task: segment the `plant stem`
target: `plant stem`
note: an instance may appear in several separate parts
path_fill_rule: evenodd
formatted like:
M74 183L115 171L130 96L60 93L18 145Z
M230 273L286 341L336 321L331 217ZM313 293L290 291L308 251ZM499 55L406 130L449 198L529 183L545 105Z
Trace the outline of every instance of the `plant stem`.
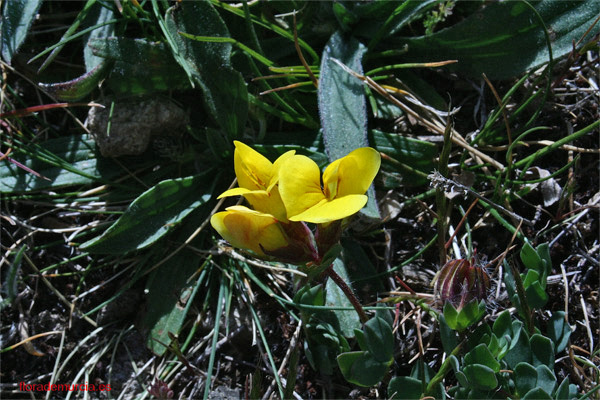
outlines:
M435 376L431 379L424 393L424 396L430 396L434 389L444 378L447 373L451 367L450 356L457 356L461 350L462 346L466 343L466 339L465 339L455 347L451 353L446 359Z
M359 316L361 323L366 323L369 319L359 301L354 294L352 290L340 276L335 272L333 268L333 263L326 269L325 273L336 283L336 285L340 288L351 303L355 309Z
M445 189L442 187L436 187L436 194L438 246L441 267L447 262L447 253L445 245L445 241L447 225L447 218L449 211L448 201L445 194ZM452 125L448 119L444 135L444 142L441 153L439 158L438 169L439 174L444 177L447 177L449 170L448 165L450 153L452 146Z
M532 312L528 304L522 279L520 273L512 263L509 263L510 268L515 282L515 285L521 308L520 312L521 311L524 315L525 323L529 333L531 335L535 334L535 329Z

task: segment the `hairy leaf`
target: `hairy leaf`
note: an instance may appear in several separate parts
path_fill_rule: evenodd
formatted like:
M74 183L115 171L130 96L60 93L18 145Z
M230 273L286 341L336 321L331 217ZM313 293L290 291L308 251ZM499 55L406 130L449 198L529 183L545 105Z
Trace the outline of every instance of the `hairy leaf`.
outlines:
M207 203L211 196L211 189L206 180L207 174L202 175L162 181L142 194L134 201L130 205L122 216L100 236L82 244L81 248L92 253L109 254L122 254L127 252L144 248L155 242L169 232L191 212Z
M2 17L0 24L0 41L2 57L6 62L10 64L13 57L17 52L19 48L25 40L30 27L42 3L42 0L10 0L3 3Z

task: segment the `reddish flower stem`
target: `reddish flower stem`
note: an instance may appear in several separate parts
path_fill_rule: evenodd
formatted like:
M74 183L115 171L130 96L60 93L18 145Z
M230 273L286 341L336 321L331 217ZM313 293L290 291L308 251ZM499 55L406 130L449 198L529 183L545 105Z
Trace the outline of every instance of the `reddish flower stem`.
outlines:
M327 276L331 278L342 291L352 304L359 316L361 323L366 323L369 319L364 310L362 306L350 287L346 283L334 270L332 264L325 272Z

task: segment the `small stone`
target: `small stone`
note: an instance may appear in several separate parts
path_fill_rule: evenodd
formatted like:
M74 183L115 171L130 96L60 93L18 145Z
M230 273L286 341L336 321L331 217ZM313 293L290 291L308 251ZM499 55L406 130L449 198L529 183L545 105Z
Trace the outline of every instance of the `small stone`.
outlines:
M139 155L146 150L153 137L158 136L164 136L168 137L179 136L185 126L189 122L189 118L185 111L168 99L160 98L136 98L124 100L116 100L113 108L111 100L105 102L106 108L92 107L89 112L85 124L94 137L102 155L106 157L115 157L127 155Z

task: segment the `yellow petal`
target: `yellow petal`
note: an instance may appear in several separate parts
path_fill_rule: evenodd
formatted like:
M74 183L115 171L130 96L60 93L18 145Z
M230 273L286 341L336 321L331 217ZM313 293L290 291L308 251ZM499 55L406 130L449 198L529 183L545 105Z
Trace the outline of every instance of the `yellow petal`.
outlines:
M279 173L279 191L287 212L288 219L305 211L325 199L320 184L320 170L316 163L306 156L298 155L294 155L286 160L281 166Z
M251 190L245 188L239 187L237 188L229 189L218 196L218 200L219 199L226 197L237 196L244 195L244 194L252 192Z
M244 194L244 198L251 204L254 209L260 212L273 215L278 220L282 222L287 222L287 214L286 209L282 201L277 185L270 192L264 191L250 191Z
M287 215L285 207L282 201L277 187L274 187L269 193L265 190L251 190L243 188L236 188L230 189L221 194L218 198L221 198L242 195L252 206L257 211L275 216L280 221L287 222Z
M236 149L234 155L234 167L239 187L254 190L265 190L269 184L271 179L273 165L269 160L250 147L239 141L234 141Z
M329 198L337 198L352 194L364 194L370 186L380 167L380 154L374 149L369 147L365 147L354 150L346 156L330 164L326 169L323 176L323 183Z
M274 186L278 183L279 177L279 171L284 162L295 154L295 150L290 150L279 157L273 164L271 180L267 189L270 192Z
M211 224L218 233L234 247L250 250L261 256L265 256L263 250L272 251L279 249L288 245L288 242L276 218L271 215L266 214L240 206L234 206L229 208L225 211L214 214L211 218Z
M325 200L299 214L293 216L289 218L292 221L302 221L320 224L342 219L354 214L364 207L368 199L366 195L348 195L331 201Z

